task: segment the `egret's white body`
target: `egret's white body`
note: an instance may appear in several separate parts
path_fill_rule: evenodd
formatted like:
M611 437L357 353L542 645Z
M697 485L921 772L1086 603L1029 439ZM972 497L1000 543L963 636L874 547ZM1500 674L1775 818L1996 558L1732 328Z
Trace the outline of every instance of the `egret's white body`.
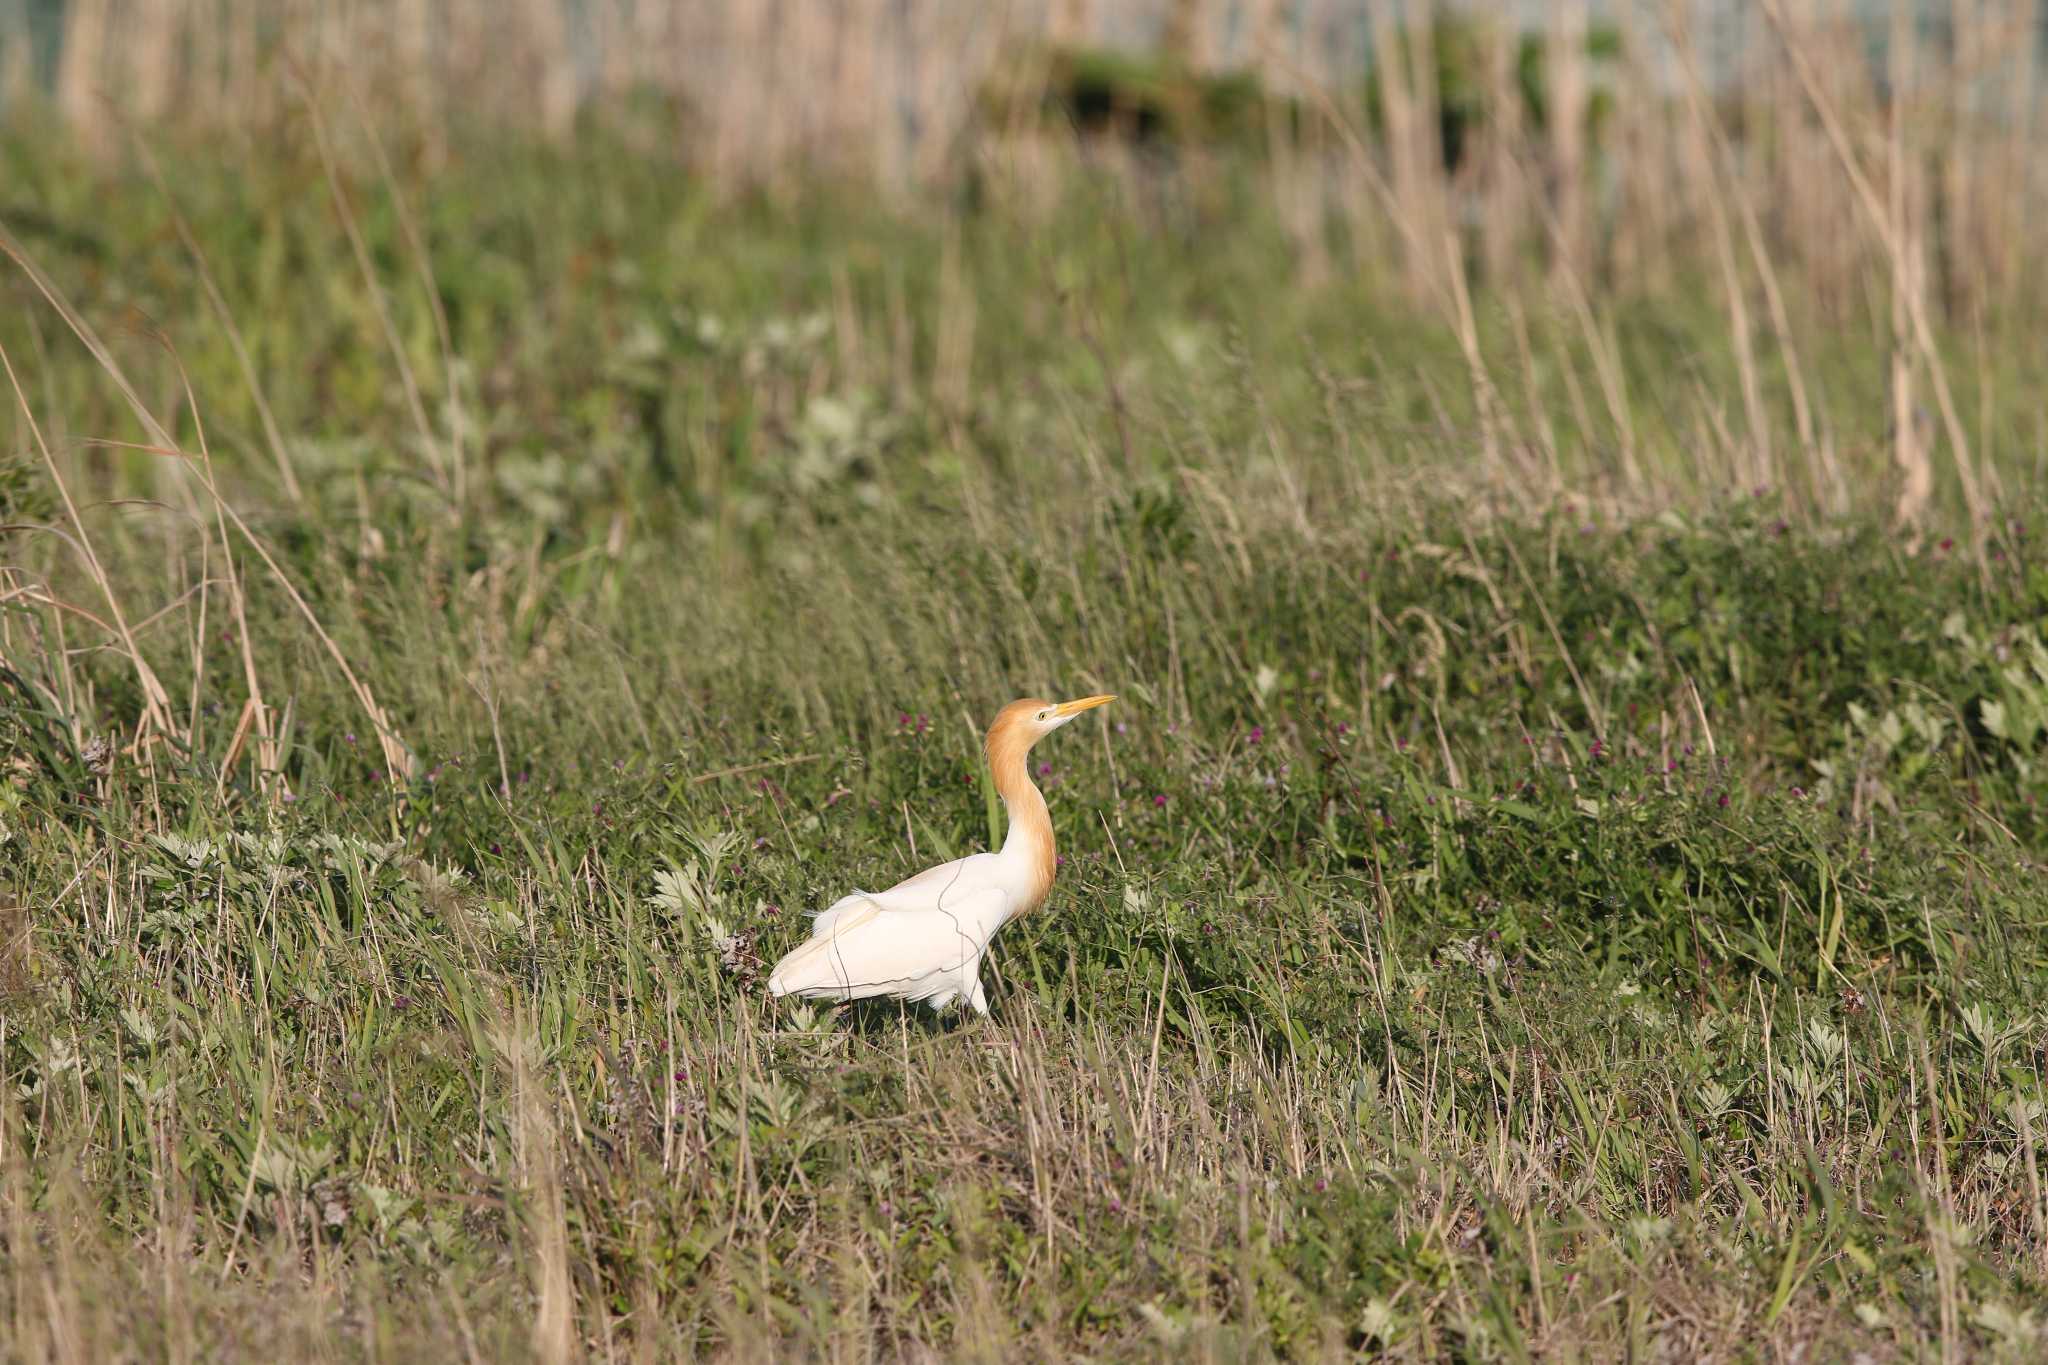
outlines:
M1027 698L1005 707L987 733L987 755L995 785L1009 813L1009 831L1000 851L971 855L925 870L882 892L853 892L817 915L810 939L778 961L769 979L771 994L839 1000L892 996L942 1009L962 998L982 1015L989 1009L978 974L991 939L1004 924L1043 903L1050 889L1056 861L1050 817L1041 793L1030 779L1025 759L1033 743L1081 714L1114 698L1098 696L1061 704Z

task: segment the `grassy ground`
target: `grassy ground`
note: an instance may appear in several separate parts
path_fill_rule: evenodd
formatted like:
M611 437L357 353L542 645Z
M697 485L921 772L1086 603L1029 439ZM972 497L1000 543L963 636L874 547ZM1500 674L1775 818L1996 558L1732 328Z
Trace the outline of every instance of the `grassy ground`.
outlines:
M0 482L0 892L0 1335L11 1358L1340 1358L1367 1349L1412 1358L2034 1358L2044 1335L2043 1103L2048 565L2036 546L2039 366L2022 314L1977 329L1967 419L2002 514L1973 531L1945 466L1926 528L1895 530L1883 351L1863 325L1792 297L1801 366L1763 374L1771 443L1733 421L1736 363L1708 291L1604 289L1589 328L1559 292L1481 295L1474 356L1367 261L1308 285L1250 188L1155 201L1086 175L1040 212L889 213L855 198L722 205L633 153L482 152L430 174L337 136L342 212L311 142L108 171L27 134L0 143L0 218L65 306L12 273L0 340L16 379ZM1051 905L997 940L989 1021L769 1005L760 978L822 903L996 838L978 729L1014 695L1122 694L1039 751L1064 861ZM1802 445L1789 386L1797 374L1819 434Z

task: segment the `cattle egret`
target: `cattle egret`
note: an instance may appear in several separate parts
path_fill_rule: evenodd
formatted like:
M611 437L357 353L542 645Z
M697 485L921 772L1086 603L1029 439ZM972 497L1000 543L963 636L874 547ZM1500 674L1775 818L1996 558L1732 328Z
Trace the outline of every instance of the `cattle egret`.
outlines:
M1009 829L1001 851L974 854L925 870L880 893L853 892L817 915L810 939L778 961L769 979L771 995L840 1000L892 996L942 1009L962 997L981 1015L989 1011L978 973L991 939L1006 922L1043 904L1053 882L1056 863L1053 829L1044 798L1029 776L1026 759L1035 742L1087 711L1114 700L1110 694L1061 703L1025 698L1003 708L987 733L985 749L994 784L1008 811Z

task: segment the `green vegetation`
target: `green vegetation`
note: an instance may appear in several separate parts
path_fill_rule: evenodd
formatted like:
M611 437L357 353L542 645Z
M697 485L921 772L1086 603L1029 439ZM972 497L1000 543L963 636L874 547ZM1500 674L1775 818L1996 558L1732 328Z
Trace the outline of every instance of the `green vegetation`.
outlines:
M0 1350L26 1358L569 1357L1416 1358L2036 1355L2041 1346L2048 797L2048 565L2035 538L2041 367L2021 305L1941 331L1997 518L1972 527L1946 454L1921 524L1896 530L1885 351L1866 325L1788 284L1799 366L1765 357L1753 432L1724 312L1700 279L1604 285L1583 325L1562 286L1479 294L1471 350L1368 252L1310 287L1253 174L1225 160L1201 194L1078 170L1029 214L978 199L890 209L858 195L725 201L623 138L558 151L482 141L448 163L401 138L377 149L333 113L339 212L309 128L225 155L162 148L164 185L22 121L0 139L0 221L128 381L134 406L22 269L9 268L0 337L12 373L0 483ZM1012 696L1103 691L1123 700L1038 750L1065 862L1050 906L997 940L989 1020L769 1005L760 980L815 907L994 838L978 730Z
M1255 78L1243 72L1197 73L1170 59L1115 50L1055 48L1016 69L995 71L985 101L987 115L1000 125L1048 118L1086 134L1109 134L1145 142L1156 140L1205 146L1238 143L1261 133L1261 114L1266 101ZM1287 108L1289 119L1298 118L1298 110Z
M1498 116L1489 82L1498 80L1514 98L1512 116L1539 130L1547 123L1550 98L1545 35L1532 31L1513 34L1488 18L1447 12L1436 16L1424 32L1401 30L1392 36L1404 52L1425 52L1436 106L1441 159L1447 171L1456 172L1468 146ZM1584 37L1581 60L1588 73L1610 74L1622 51L1620 35L1610 24L1592 25ZM1383 64L1375 63L1366 75L1365 96L1367 114L1375 130L1385 130L1386 114ZM1589 90L1585 113L1585 136L1596 145L1613 111L1613 101L1604 89ZM1489 70L1489 61L1498 61L1500 70Z

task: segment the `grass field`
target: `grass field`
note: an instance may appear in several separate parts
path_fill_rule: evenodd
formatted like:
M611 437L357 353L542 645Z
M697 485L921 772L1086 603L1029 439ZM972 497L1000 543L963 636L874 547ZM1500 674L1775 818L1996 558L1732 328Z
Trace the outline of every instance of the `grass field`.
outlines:
M733 195L600 128L570 147L467 132L454 155L367 127L339 97L269 133L93 153L32 112L0 131L6 419L0 433L0 1353L13 1360L464 1359L2033 1359L2048 1346L2043 989L2048 989L2048 579L2040 292L1937 300L1923 341L1886 277L1676 254L1657 271L1453 282L1443 308L1341 225L1309 253L1256 158L1167 171L1084 146L1042 193L971 175L904 201L843 187ZM803 912L1000 837L979 731L1013 696L1121 695L1035 752L1062 846L1052 902L996 941L989 1019L769 1003L764 967L805 933Z

